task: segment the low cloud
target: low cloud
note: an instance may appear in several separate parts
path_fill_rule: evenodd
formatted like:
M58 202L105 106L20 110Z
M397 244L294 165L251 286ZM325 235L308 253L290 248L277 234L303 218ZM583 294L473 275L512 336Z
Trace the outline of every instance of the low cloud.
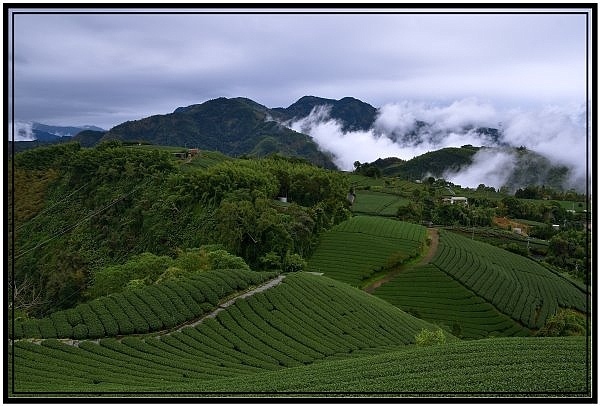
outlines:
M565 187L584 190L587 171L587 144L584 106L573 105L564 107L552 106L532 111L514 110L500 111L488 102L468 97L445 105L410 101L388 104L380 108L378 116L371 129L364 131L342 132L342 123L330 118L328 107L318 106L306 117L286 125L295 130L310 135L322 150L332 153L339 168L343 170L352 170L354 161L371 162L379 158L394 157L407 160L427 152L447 147L459 147L465 145L496 147L524 147L549 159L554 164L569 167L569 181ZM503 186L516 162L514 153L505 149L484 149L475 155L473 164L459 172L447 173L447 179L462 186L475 187L482 183L496 187Z
M29 122L23 122L15 121L13 127L12 123L9 123L9 140L22 141L32 141L36 139L33 133L33 123ZM13 137L13 135L13 128L15 133Z
M528 149L535 151L549 159L554 163L564 165L570 168L570 183L572 187L584 184L588 167L589 152L587 146L585 115L585 110L583 106L571 106L567 107L549 106L537 111L525 112L518 111L509 113L503 133L503 138L511 146L524 146Z
M484 184L498 189L506 184L511 175L511 169L515 166L517 159L515 153L499 150L494 150L485 148L478 151L473 157L473 163L469 166L460 171L446 172L443 177L453 183L465 187L476 187L480 184Z
M467 127L492 127L497 125L498 114L492 105L482 102L475 98L468 98L456 101L446 106L420 102L406 101L385 105L379 109L379 114L374 126L376 130L389 134L410 132L421 122L429 123L431 132L440 132L459 131Z
M355 161L370 162L382 157L394 156L404 159L426 152L423 148L415 146L409 149L404 147L385 136L376 134L375 130L342 132L342 123L329 118L329 108L325 106L316 106L308 116L294 122L286 124L293 130L310 135L321 149L334 155L334 162L341 170L353 170Z

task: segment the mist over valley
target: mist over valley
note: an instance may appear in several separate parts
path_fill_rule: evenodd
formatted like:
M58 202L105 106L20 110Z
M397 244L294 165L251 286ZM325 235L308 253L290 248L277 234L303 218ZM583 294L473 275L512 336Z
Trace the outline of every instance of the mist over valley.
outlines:
M409 161L424 154L446 148L477 147L467 160L422 168L409 174L417 179L431 176L445 179L453 183L474 188L482 184L498 189L504 186L512 191L528 185L545 185L565 190L585 191L589 158L584 106L552 106L537 110L501 109L475 98L462 99L449 103L431 103L408 101L386 104L378 108L352 97L337 100L305 95L288 107L269 108L247 98L218 98L203 103L177 108L172 113L152 116L119 124L108 131L92 126L50 126L38 123L16 122L15 127L17 141L60 142L74 140L90 146L103 140L118 139L125 141L149 142L153 144L191 146L218 151L233 156L245 154L263 156L273 153L301 157L321 166L348 171L354 170L354 162L367 163L386 158L397 158L403 161ZM26 146L18 142L19 150ZM387 172L397 176L407 174Z

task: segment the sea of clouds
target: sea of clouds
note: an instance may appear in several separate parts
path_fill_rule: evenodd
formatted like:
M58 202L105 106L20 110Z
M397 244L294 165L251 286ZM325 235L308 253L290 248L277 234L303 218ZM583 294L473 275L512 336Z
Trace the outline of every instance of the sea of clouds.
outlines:
M569 170L568 188L584 190L590 160L586 120L586 106L548 106L537 109L498 109L491 104L474 98L467 98L445 104L405 101L385 105L378 109L378 115L372 127L367 131L342 131L343 124L329 117L329 108L325 106L315 107L308 116L285 124L294 130L310 135L322 150L332 153L336 164L341 170L352 170L355 161L371 162L379 158L394 157L407 160L427 152L447 147L459 147L463 145L524 147L540 154L555 163L567 166ZM481 183L498 188L506 181L516 160L515 153L508 149L483 149L474 156L472 165L457 172L444 173L444 177L453 183L475 188ZM479 132L476 128L492 128L501 130L498 137Z

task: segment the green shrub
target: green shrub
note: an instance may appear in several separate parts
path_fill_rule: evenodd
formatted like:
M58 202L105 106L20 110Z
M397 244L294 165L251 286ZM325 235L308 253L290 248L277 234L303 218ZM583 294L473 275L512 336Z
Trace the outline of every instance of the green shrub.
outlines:
M127 283L125 286L126 289L136 289L141 288L147 285L146 281L143 279L133 279L128 282Z
M23 320L22 327L24 337L38 338L42 338L42 335L39 329L39 324L37 320L31 319Z
M446 343L446 337L442 329L439 328L435 331L426 329L422 329L415 337L415 343L419 346L428 346L444 344Z
M124 265L114 265L103 268L94 273L94 277L93 284L90 289L90 294L93 299L102 296L121 291L130 281L138 279L154 281L173 263L172 259L166 256L157 256L147 252L133 256Z
M208 252L207 256L209 263L210 269L241 269L250 270L249 266L246 263L242 258L234 255L224 250L217 250Z
M297 272L302 271L306 268L307 262L298 254L290 254L289 251L286 255L284 262L284 270L287 272Z
M281 265L281 260L280 256L276 253L272 251L264 255L263 257L259 258L259 261L261 265L264 269L273 270L280 269L282 264Z
M559 337L557 336L581 336L586 334L586 320L584 316L570 309L560 309L557 313L549 318L547 322L536 334L538 336Z

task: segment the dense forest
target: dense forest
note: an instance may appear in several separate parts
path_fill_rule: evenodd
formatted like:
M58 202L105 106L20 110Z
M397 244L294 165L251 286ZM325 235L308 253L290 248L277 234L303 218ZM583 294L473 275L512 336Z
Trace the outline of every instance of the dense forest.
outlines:
M206 168L184 165L168 151L128 147L117 141L110 141L89 149L73 143L38 148L17 154L8 170L15 186L9 190L9 197L14 199L14 224L9 224L9 238L14 238L13 252L15 307L35 316L70 307L105 290L97 285L118 286L142 279L142 283L151 283L159 274L144 280L135 269L169 268L171 259L185 262L185 252L202 257L210 264L210 255L237 256L254 269L300 269L316 243L320 232L347 218L350 214L347 201L348 181L341 173L316 167L298 159L275 156L259 159L226 160ZM220 249L198 250L202 247L216 244ZM105 281L112 274L114 281Z

